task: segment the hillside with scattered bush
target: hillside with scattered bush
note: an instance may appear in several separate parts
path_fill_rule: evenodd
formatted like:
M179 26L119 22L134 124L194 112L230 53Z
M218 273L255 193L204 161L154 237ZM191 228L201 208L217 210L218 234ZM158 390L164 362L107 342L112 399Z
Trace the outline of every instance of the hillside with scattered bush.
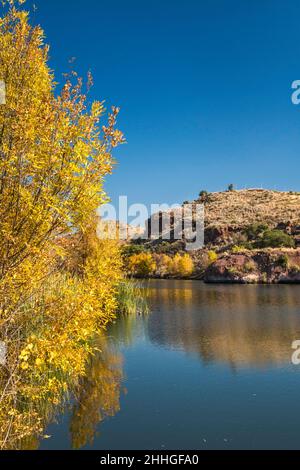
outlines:
M197 199L183 203L183 207L187 204L203 203L205 211L204 228L204 247L194 251L186 252L186 243L184 239L174 241L171 234L167 240L166 231L162 233L162 239L150 240L134 240L124 248L129 274L139 277L157 277L198 278L211 282L278 282L298 282L300 278L298 274L298 265L300 270L300 260L298 254L300 243L300 193L294 192L284 192L260 189L234 190L231 185L227 191L210 193L202 189ZM281 259L283 255L282 250L288 250L286 267L281 266L282 270L282 276L272 275L270 271L272 263L278 268L277 258ZM252 260L263 258L265 253L272 253L268 259L268 270L263 272L263 263ZM185 268L178 269L178 257L184 257ZM246 267L253 265L251 277ZM294 260L289 270L289 258ZM244 258L242 264L239 252ZM155 215L150 222L160 215ZM171 222L170 231L174 228ZM138 268L139 262L143 268ZM235 266L236 261L240 266ZM173 259L177 258L177 264Z
M205 222L208 226L212 225L223 226L233 225L238 226L244 226L263 222L275 227L279 222L295 224L300 224L300 192L287 192L259 189L247 189L245 190L235 190L220 192L207 193L203 201L206 207ZM196 200L201 203L201 196Z

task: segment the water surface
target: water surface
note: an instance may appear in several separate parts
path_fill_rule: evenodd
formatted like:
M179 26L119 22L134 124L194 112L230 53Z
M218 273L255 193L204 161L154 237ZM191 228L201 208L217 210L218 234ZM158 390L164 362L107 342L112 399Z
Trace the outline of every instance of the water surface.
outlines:
M291 364L291 342L300 338L300 286L294 285L207 285L197 281L176 281L160 280L148 282L150 313L146 316L127 316L120 319L109 329L101 345L102 353L92 361L78 398L45 432L52 437L41 442L41 449L67 449L72 448L107 449L299 449L298 424L300 420L300 366Z

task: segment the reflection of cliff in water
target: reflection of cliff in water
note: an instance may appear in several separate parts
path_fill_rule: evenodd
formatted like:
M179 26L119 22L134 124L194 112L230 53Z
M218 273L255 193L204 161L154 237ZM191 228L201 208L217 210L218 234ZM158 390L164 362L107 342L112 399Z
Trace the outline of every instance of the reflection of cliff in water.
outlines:
M291 354L291 341L300 338L300 291L299 286L220 285L206 285L200 282L186 281L167 281L163 283L154 282L150 285L151 299L153 312L149 318L148 327L148 333L150 340L161 345L168 345L193 353L198 353L204 362L224 362L230 364L234 367L251 366L264 366L271 363L281 364L290 362Z

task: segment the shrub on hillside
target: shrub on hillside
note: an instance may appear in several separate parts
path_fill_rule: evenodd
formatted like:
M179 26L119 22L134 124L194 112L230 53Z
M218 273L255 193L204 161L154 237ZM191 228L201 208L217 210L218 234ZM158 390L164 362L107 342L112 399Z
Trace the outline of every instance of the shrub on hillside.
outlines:
M285 255L280 255L277 260L277 265L285 269L287 269L289 265L289 260L288 256L284 254Z
M248 240L255 240L267 230L268 230L268 226L265 224L259 223L255 223L250 225L245 229L245 233L247 236Z
M218 259L218 256L216 252L212 250L209 250L207 254L208 256L209 264L213 263L214 262Z
M262 235L260 240L255 243L256 247L261 248L269 248L285 247L294 248L295 246L295 242L294 240L291 236L280 230L266 230Z
M250 273L254 271L255 271L256 267L256 265L254 261L252 260L247 261L244 265L244 271Z
M238 253L244 250L245 249L244 245L234 245L232 248L232 253Z
M128 259L131 255L138 254L145 251L144 247L142 245L130 244L128 245L124 245L122 248L122 254L125 259Z
M208 202L210 198L209 199L209 195L208 191L204 190L201 190L199 193L199 198L202 203Z

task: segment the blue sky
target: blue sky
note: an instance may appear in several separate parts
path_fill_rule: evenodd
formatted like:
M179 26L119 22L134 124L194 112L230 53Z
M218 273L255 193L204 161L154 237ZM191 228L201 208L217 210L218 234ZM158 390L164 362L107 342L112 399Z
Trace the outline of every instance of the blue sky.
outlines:
M38 8L33 19L42 25L51 48L51 64L59 82L62 73L68 69L68 59L76 57L76 68L82 74L91 69L94 79L93 97L121 107L119 126L126 135L127 143L115 152L119 164L105 186L114 203L119 195L128 195L129 202L155 203L162 202L173 203L194 198L202 188L211 191L223 190L232 182L237 188L250 187L263 187L286 190L299 190L300 107L291 103L291 82L300 78L300 0L116 0L112 1L92 0L34 0Z

